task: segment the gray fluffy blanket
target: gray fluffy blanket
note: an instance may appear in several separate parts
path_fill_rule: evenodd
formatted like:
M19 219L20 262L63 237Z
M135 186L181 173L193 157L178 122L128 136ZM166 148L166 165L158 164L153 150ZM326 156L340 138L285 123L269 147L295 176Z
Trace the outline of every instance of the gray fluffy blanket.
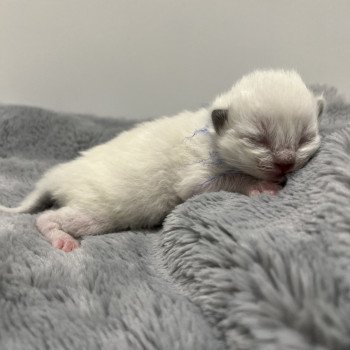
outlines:
M223 192L200 195L177 207L167 218L162 227L149 231L129 231L82 238L81 248L69 254L53 249L37 232L34 225L35 215L0 213L0 349L209 349L264 349L269 350L350 349L350 106L345 104L334 89L318 86L317 91L325 90L327 108L321 123L323 139L321 149L305 168L290 176L286 186L277 196L261 196L254 198ZM75 157L79 151L105 141L134 123L129 121L50 112L43 109L2 105L0 109L0 203L13 206L21 200L44 171L57 163Z

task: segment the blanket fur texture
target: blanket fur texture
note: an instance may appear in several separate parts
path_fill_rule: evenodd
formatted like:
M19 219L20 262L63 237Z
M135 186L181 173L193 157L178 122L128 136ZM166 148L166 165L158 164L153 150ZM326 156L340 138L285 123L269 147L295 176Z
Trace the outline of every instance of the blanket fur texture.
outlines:
M151 230L130 231L83 237L80 248L68 254L55 249L39 235L34 225L36 215L0 213L0 349L173 349L312 350L349 350L350 343L350 108L332 87L313 86L315 93L324 93L327 107L321 121L322 146L318 152L304 168L289 176L286 187L276 196L260 196L251 198L235 193L221 192L198 195L178 206L166 219L162 226ZM13 207L30 191L43 172L58 163L75 157L78 152L108 140L133 125L132 121L57 113L37 108L0 105L0 203Z

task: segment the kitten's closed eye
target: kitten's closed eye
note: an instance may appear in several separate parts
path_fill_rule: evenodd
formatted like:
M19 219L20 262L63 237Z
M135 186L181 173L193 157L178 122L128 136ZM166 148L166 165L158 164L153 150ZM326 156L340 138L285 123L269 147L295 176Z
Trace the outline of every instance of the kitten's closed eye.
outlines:
M314 139L316 135L313 133L308 133L303 135L302 135L299 141L299 146L301 146L310 142Z
M250 134L244 134L240 135L240 138L250 144L256 146L260 147L269 148L271 145L271 143L267 136L263 135L252 134L248 133Z
M266 148L270 147L271 144L269 139L265 136L250 136L250 138L251 142L259 146L265 147Z
M257 142L261 145L268 148L269 147L271 146L271 143L269 139L267 138L269 137L264 136L259 138L258 138Z

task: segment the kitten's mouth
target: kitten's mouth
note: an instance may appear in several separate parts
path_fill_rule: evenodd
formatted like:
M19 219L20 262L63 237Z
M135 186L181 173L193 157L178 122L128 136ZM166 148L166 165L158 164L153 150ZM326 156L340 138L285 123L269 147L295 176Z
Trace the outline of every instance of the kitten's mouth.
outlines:
M282 167L282 166L277 167L272 170L266 171L267 175L274 181L279 181L284 178L287 177L285 176L293 171L294 171L294 163L292 166L290 165Z
M280 186L285 186L287 182L287 178L288 177L284 176L278 181L278 184L282 185Z
M275 182L280 184L286 181L286 175L293 171L294 171L294 167L292 168L288 168L288 170L287 171L283 171L282 169L274 167L270 167L272 168L266 169L259 168L259 169L262 174L262 176L261 177L268 181Z
M270 172L265 172L265 173L269 179L271 181L275 182L280 183L284 182L286 178L285 174L278 172L272 171L268 171Z

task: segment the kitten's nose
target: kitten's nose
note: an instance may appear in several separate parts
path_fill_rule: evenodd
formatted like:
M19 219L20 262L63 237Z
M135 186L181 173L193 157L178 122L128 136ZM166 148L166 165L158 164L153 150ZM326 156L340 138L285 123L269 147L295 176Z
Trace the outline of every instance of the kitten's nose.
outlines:
M277 168L280 172L281 174L285 174L293 168L295 163L294 162L286 163L281 163L275 162L274 164L275 168Z

